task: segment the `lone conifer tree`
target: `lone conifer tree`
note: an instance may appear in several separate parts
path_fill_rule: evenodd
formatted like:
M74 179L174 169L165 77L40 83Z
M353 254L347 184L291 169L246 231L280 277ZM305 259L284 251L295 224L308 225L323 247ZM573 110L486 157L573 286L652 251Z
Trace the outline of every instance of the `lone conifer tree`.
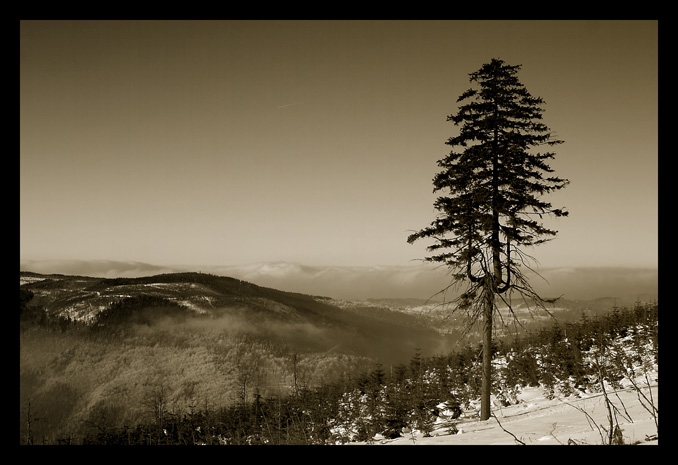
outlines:
M540 147L550 147L563 142L554 138L549 128L541 122L543 100L530 94L516 76L521 66L511 66L499 59L494 59L469 76L471 83L476 83L479 88L466 90L456 101L461 103L457 113L447 118L460 128L459 135L445 142L453 147L452 151L437 163L443 169L433 178L434 192L447 192L437 198L434 204L439 213L430 226L408 236L408 243L424 238L435 239L426 250L436 254L425 258L426 261L444 263L449 268L453 284L467 283L466 289L456 301L458 308L468 312L472 321L483 321L483 368L481 402L481 421L490 417L492 319L498 295L511 309L510 296L514 291L542 306L545 301L532 289L521 269L522 265L528 267L530 256L525 253L524 247L532 247L549 240L558 232L545 227L541 221L544 215L567 216L568 212L540 199L543 195L565 187L570 181L550 175L553 171L546 162L554 157L554 153L536 151Z

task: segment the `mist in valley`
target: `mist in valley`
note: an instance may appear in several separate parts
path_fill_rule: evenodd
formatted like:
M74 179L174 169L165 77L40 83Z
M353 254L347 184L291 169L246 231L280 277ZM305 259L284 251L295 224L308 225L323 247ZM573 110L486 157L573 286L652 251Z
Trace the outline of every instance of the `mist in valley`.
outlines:
M128 306L121 300L110 318L102 327L77 325L59 330L34 328L21 332L20 369L21 435L25 437L26 408L30 403L33 413L51 419L49 424L33 426L35 432L52 438L72 432L80 434L101 423L118 426L152 420L160 399L169 411L186 412L199 407L217 409L252 400L257 394L265 397L293 395L296 389L348 385L380 366L389 373L409 364L415 357L445 355L478 342L477 333L462 334L463 319L449 317L440 302L427 296L448 279L444 272L426 267L328 268L279 263L242 268L239 274L262 286L269 282L277 287L243 286L236 281L214 275L191 274L153 278L159 269L148 265L101 262L68 269L77 275L110 276L113 270L150 277L140 281L72 280L84 297L101 300L107 291L114 295L137 292L170 297L172 305ZM549 272L550 287L567 285L570 292L581 296L617 295L616 299L603 302L606 307L647 295L657 295L657 271L625 269L562 269ZM26 288L56 293L58 278L41 288L38 281ZM358 292L342 294L346 282L359 283ZM21 269L57 272L47 266L29 268L25 263ZM238 277L238 268L230 267L224 274ZM202 307L194 305L203 295L210 295ZM354 297L367 296L364 300L342 300L339 296ZM64 295L70 296L76 289L68 286ZM47 305L52 300L44 297L38 301ZM430 286L425 290L419 286L423 281ZM590 308L584 299L581 309Z

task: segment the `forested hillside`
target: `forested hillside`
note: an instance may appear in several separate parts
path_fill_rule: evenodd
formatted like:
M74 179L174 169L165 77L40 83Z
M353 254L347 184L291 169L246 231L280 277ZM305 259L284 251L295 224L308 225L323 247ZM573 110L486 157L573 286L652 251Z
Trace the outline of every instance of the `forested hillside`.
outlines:
M343 337L378 335L381 327L385 339L394 327L382 327L384 309L378 318L359 317L360 312L339 309L315 298L250 286L247 306L238 280L218 280L222 288L198 277L188 285L185 277L169 276L139 281L88 280L85 286L45 279L21 288L20 417L20 444L323 444L370 440L375 436L396 437L412 430L427 432L441 415L472 417L479 392L480 347L472 342L453 350L424 354L413 345L403 362L379 363L377 358L328 347L327 335L340 329ZM638 304L632 307L613 307L605 314L580 313L579 320L550 324L516 338L498 340L494 353L496 402L512 403L519 387L538 386L551 396L573 396L600 388L602 377L614 386L630 372L657 366L658 304ZM55 308L79 308L75 296L100 299L111 293L126 296L80 313L90 318L74 319L75 312L57 312ZM184 290L164 288L162 295L149 292L175 280ZM198 295L209 297L210 304L197 307ZM144 292L131 292L149 283ZM354 326L356 318L369 324ZM240 301L241 306L223 305Z
M389 364L409 358L417 347L434 354L447 338L424 326L385 321L339 308L326 299L263 288L240 280L197 273L172 274L130 279L104 279L70 276L23 273L20 291L21 323L20 344L20 399L23 409L39 420L31 423L32 435L50 442L62 434L78 434L104 419L115 426L146 421L158 394L171 411L186 411L197 407L214 409L252 400L257 394L265 396L285 394L293 390L346 380L372 367L377 359Z

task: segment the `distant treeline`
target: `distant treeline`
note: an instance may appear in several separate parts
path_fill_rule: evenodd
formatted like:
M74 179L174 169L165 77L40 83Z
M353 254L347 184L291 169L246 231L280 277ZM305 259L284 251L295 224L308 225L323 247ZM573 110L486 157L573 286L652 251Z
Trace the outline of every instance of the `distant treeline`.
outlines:
M57 328L64 331L70 328L89 328L93 331L105 326L107 330L123 323L150 324L153 319L164 316L180 317L185 315L186 309L180 305L166 298L144 294L114 300L110 305L97 314L95 322L87 324L79 322L61 314L51 315L40 305L28 305L35 295L31 290L20 288L20 324L23 329L32 325L38 325L51 328Z
M95 328L100 328L105 327L107 331L113 326L123 324L140 324L150 325L159 318L164 317L169 317L183 320L187 317L187 313L186 309L177 303L166 298L151 295L141 294L139 295L117 300L105 309L98 313L96 320Z

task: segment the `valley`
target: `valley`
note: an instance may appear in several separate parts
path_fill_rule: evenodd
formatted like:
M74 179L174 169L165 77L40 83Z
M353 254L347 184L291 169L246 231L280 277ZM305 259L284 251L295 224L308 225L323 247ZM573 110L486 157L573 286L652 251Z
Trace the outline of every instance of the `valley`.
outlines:
M20 338L20 374L21 438L27 438L27 418L41 418L30 425L30 436L52 443L64 437L75 437L92 431L93 425L104 425L108 428L157 421L159 412L175 416L198 410L214 411L251 402L259 398L277 398L316 389L348 390L375 370L383 370L390 378L418 359L442 357L473 347L479 341L477 332L467 327L462 315L450 314L449 304L422 299L385 299L347 300L289 292L260 286L238 279L202 273L174 273L132 278L102 278L21 272L22 314ZM549 325L555 317L562 322L575 321L585 313L592 317L609 311L615 300L603 299L588 301L561 301L549 310L552 316L534 315L518 304L514 309L524 324L515 330L524 335ZM496 330L510 336L518 335L508 326Z

